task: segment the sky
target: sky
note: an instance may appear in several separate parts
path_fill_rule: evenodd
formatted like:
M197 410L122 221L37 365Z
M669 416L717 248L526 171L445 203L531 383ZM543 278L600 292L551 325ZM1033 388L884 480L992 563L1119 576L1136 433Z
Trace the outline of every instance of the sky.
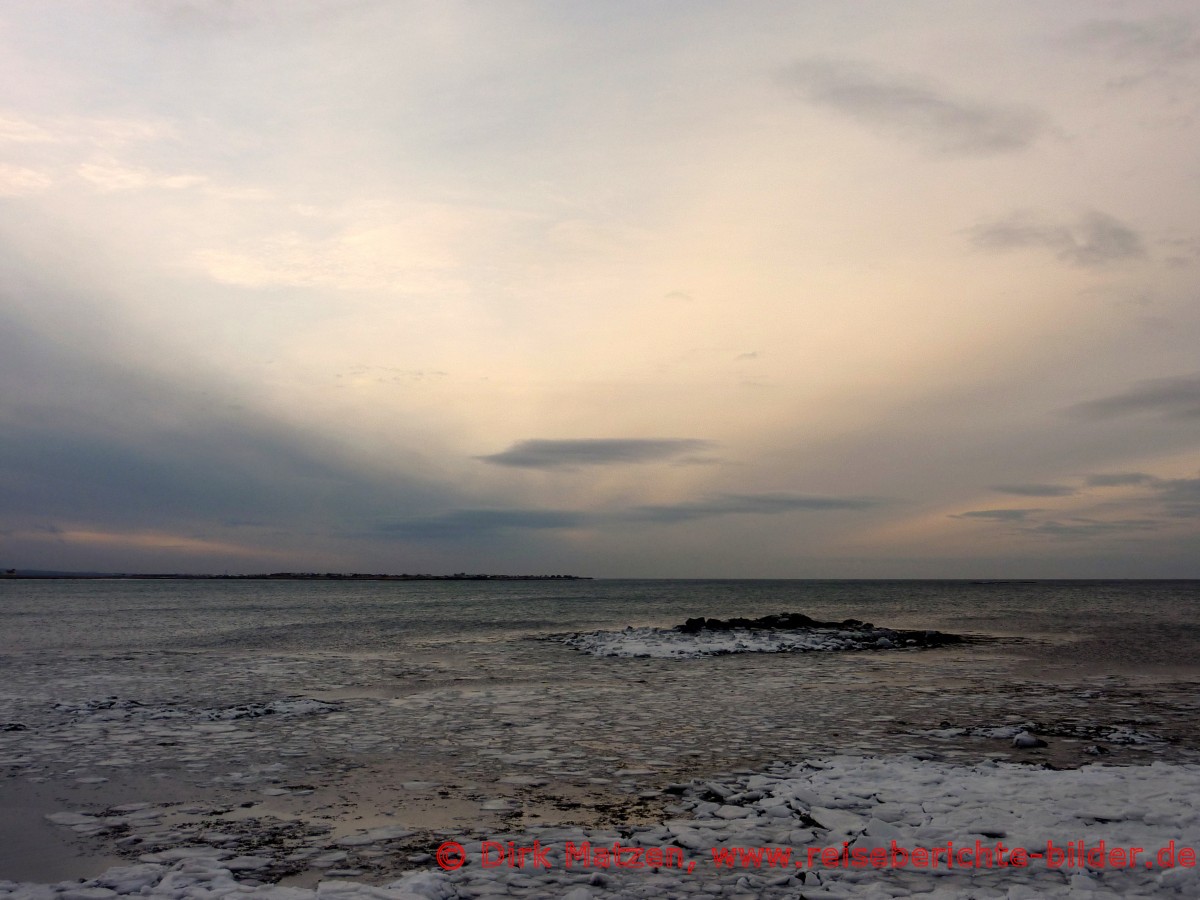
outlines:
M627 577L904 578L1200 577L1200 12L1192 0L911 0L424 2L385 0L0 0L0 568L142 572L476 572Z

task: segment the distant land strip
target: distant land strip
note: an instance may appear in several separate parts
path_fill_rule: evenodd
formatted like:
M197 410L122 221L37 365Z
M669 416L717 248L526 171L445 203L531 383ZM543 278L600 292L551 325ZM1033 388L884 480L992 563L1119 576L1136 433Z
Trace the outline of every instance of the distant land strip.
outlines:
M0 570L0 578L17 579L69 579L92 580L140 579L151 580L264 580L287 581L532 581L555 580L592 580L590 576L564 575L515 575L459 573L442 575L424 574L309 573L287 572L252 574L231 574L125 573L92 573L9 570Z

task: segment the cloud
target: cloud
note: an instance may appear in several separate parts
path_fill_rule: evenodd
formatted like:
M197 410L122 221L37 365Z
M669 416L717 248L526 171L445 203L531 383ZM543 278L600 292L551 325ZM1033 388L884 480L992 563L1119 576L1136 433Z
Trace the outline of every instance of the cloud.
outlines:
M1082 539L1097 536L1152 530L1161 527L1161 523L1151 519L1099 520L1087 518L1069 518L1064 520L1051 520L1025 526L1020 529L1026 534L1047 536L1066 539Z
M95 162L86 162L77 167L76 173L99 190L106 193L146 189L184 190L205 185L209 180L202 176L191 174L166 174L139 167L130 167L108 161L103 163Z
M29 540L48 539L80 545L96 545L126 549L132 548L207 556L244 557L260 558L275 555L271 551L238 543L215 541L191 535L182 535L158 531L152 532L134 532L103 530L78 530L64 529L54 525L31 529L27 532L5 531L6 537Z
M562 510L530 509L463 509L436 516L382 522L376 529L379 533L411 540L437 540L484 537L506 531L571 529L589 525L589 517L582 513Z
M487 463L516 467L545 469L584 466L632 464L661 461L708 450L715 446L711 441L691 439L608 439L536 440L521 441L499 453L475 457Z
M43 172L33 169L0 163L0 197L14 197L38 193L50 187L54 180Z
M1200 518L1200 478L1161 478L1143 473L1115 473L1089 476L1086 481L1089 486L1112 487L1141 486L1148 489L1128 501L1126 505L1139 507L1157 515L1165 515L1172 518ZM1129 521L1149 522L1154 520L1142 519Z
M4 498L0 526L13 535L27 535L49 522L71 547L125 548L149 553L274 558L279 543L309 542L325 553L329 540L395 508L438 509L461 502L458 488L408 473L380 473L354 463L337 443L238 404L238 397L217 378L195 371L176 375L154 367L139 367L136 348L115 336L69 294L12 276L19 266L9 257L12 280L0 298L26 293L31 309L51 304L72 310L83 336L61 327L39 326L0 307L0 381L9 386L0 399L0 493ZM127 556L112 556L112 566L125 569Z
M1042 116L1032 110L988 103L951 95L929 85L902 77L876 72L864 66L845 61L812 59L801 61L787 68L780 76L782 82L812 104L830 109L882 131L940 153L955 155L981 156L1022 150L1034 143L1047 129Z
M1104 473L1086 476L1085 483L1091 487L1115 487L1151 484L1158 481L1156 477L1143 473Z
M1053 222L1032 211L1021 210L992 221L979 224L966 231L971 241L979 250L1004 251L1034 248L1049 249L1062 261L1081 267L1092 267L1123 260L1143 257L1146 253L1143 239L1135 230L1105 213L1094 211L1085 212L1073 222Z
M53 133L37 123L24 119L15 118L7 114L0 114L0 144L48 144L57 143L58 139Z
M664 523L675 523L735 514L760 514L773 515L804 511L859 510L880 506L882 501L873 498L816 496L779 493L757 494L723 494L704 500L667 505L650 505L637 507L632 511L634 518Z
M168 0L138 9L143 14L155 18L168 28L190 36L215 34L251 33L265 29L274 34L307 27L317 29L328 28L340 18L378 5L378 0L346 0L337 4L330 4L314 0L264 0L249 4L219 0L213 3L206 0Z
M1134 532L1142 532L1160 527L1162 522L1151 518L1133 518L1104 520L1082 517L1068 517L1048 519L1037 515L1046 511L1038 508L1020 509L996 509L972 511L952 516L952 518L985 520L1008 525L1014 533L1028 536L1067 539L1082 539L1105 536L1117 536Z
M461 509L436 516L385 521L376 527L377 533L413 540L465 539L491 536L508 531L624 527L631 523L676 524L729 515L774 515L805 511L858 510L879 506L881 501L872 498L807 496L779 493L725 494L701 500L662 505L651 505L601 512L574 511L551 509Z
M1002 485L992 486L991 489L997 492L1019 496L1042 497L1058 497L1075 495L1076 490L1070 486L1047 484L1018 484L1014 485Z
M1166 510L1167 514L1175 518L1193 518L1200 517L1200 477L1191 479L1172 479L1160 481L1156 486Z
M189 267L222 284L260 289L285 287L358 292L386 291L391 292L462 294L464 288L460 249L473 240L483 240L512 219L505 211L458 208L452 204L433 202L378 203L371 204L351 203L345 207L316 210L254 240L220 241L190 252Z
M1067 415L1085 419L1101 420L1141 414L1155 414L1174 419L1200 419L1200 374L1188 376L1148 380L1138 383L1125 392L1073 405L1066 410Z
M1195 24L1188 19L1175 17L1162 17L1138 21L1105 19L1088 22L1073 31L1067 38L1066 44L1088 50L1099 50L1113 59L1134 65L1140 69L1139 75L1115 81L1117 87L1133 83L1148 77L1158 77L1200 59L1200 35Z
M956 515L951 518L988 520L1008 525L1013 533L1027 536L1078 539L1133 536L1149 531L1167 528L1172 520L1200 518L1200 478L1160 478L1143 472L1093 474L1086 477L1084 483L1090 487L1141 487L1145 489L1120 500L1106 502L1099 508L1109 512L1122 511L1124 517L1100 518L1066 515L1036 508L977 510ZM1058 487L1049 485L1028 485L1029 488ZM1054 492L1045 496L1061 496Z
M1012 522L1023 521L1030 515L1043 511L1039 508L1019 508L1017 509L991 509L970 511L950 516L954 518L977 519Z
M1180 62L1200 59L1200 36L1194 23L1184 18L1164 17L1140 21L1118 20L1098 20L1086 23L1075 32L1079 39L1110 48L1120 55L1137 57L1162 62Z

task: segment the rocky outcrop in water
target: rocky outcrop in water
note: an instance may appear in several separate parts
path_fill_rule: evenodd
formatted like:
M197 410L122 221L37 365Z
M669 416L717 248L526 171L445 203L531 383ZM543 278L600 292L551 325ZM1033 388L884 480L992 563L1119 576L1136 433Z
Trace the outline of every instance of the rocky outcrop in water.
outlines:
M817 620L801 613L780 613L753 619L743 618L722 619L699 617L688 619L674 630L686 634L698 634L704 631L716 632L737 630L772 631L829 630L853 633L859 640L873 644L881 649L906 646L935 647L966 642L965 636L931 630L903 630L877 627L867 622L851 618L838 622Z

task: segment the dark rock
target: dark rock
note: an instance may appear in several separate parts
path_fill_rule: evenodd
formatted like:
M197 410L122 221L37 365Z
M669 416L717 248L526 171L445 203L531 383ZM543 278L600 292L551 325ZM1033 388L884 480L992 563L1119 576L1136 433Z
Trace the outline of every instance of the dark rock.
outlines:
M1047 742L1027 732L1021 732L1014 737L1012 741L1012 745L1017 748L1024 749L1031 749L1044 748L1048 746Z
M801 613L780 613L753 619L736 617L727 620L701 617L688 618L682 625L676 626L677 631L687 634L696 634L702 631L728 631L736 629L757 630L788 630L817 629L860 632L864 643L870 643L878 649L890 649L901 644L911 647L927 648L965 642L965 638L960 635L929 630L898 630L883 628L878 629L870 623L851 618L837 622L817 620Z

